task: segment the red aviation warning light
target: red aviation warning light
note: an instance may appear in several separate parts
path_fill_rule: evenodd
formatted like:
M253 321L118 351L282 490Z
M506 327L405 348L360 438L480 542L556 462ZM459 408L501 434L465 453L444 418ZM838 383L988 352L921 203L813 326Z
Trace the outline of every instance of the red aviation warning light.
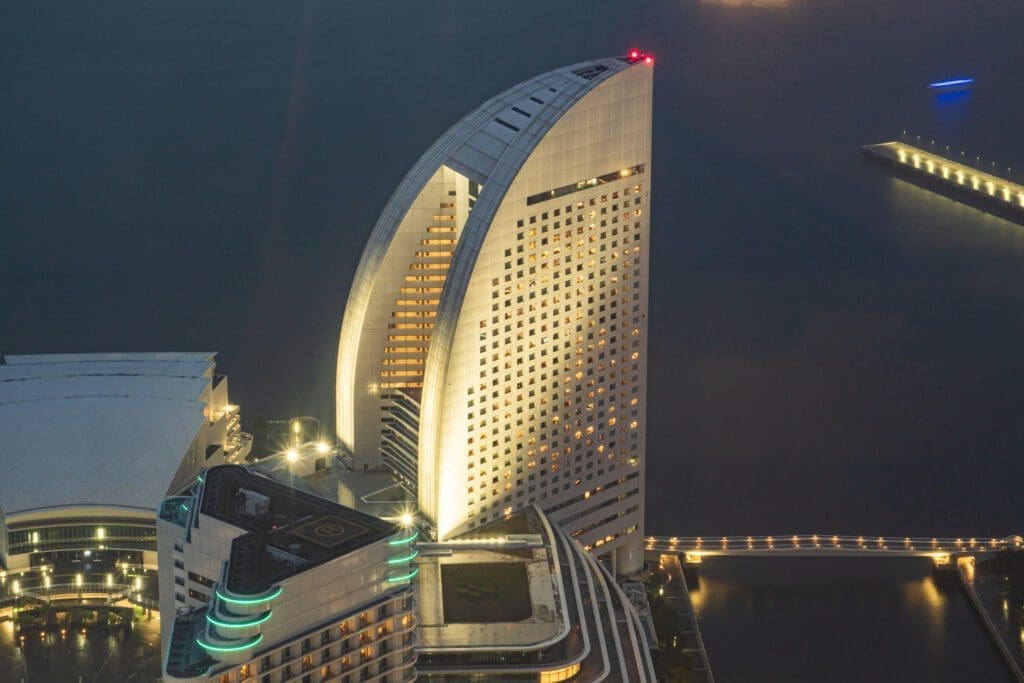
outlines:
M631 63L635 63L642 62L649 65L653 65L654 61L653 55L644 51L636 49L630 49L625 60Z

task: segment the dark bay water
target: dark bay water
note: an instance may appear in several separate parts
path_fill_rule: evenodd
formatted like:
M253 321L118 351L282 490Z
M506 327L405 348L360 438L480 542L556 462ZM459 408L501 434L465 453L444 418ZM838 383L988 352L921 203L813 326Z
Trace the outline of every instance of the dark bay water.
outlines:
M460 116L503 88L550 68L640 45L656 53L648 526L653 534L1005 535L1024 528L1017 496L1024 442L1024 230L898 181L861 160L858 147L908 132L1024 170L1022 3L1016 0L966 4L955 0L828 0L614 3L111 2L86 4L6 2L0 10L0 150L0 352L215 348L245 415L331 414L337 334L352 274L378 212L419 153ZM959 595L935 599L920 565L760 564L707 565L701 611L720 683L753 680L765 661L785 663L770 680L999 681L999 665ZM927 92L927 82L963 74L978 78L972 93L942 100Z

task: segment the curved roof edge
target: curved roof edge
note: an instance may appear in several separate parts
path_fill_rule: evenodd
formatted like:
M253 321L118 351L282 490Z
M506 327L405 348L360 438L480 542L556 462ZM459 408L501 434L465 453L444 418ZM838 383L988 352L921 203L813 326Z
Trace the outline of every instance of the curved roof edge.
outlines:
M352 396L343 396L344 389L354 383L355 359L346 359L342 345L346 339L357 339L364 323L369 296L392 241L403 219L428 181L441 166L447 166L487 188L481 195L463 231L464 236L475 223L474 253L478 251L484 235L511 182L536 145L565 112L602 82L635 64L624 57L611 57L582 62L543 73L505 90L465 116L436 140L411 168L390 198L373 229L357 268L346 306L339 341L336 381L336 429L339 436L354 429L341 408L345 401L352 402ZM498 118L524 100L542 104L519 129ZM449 287L446 281L439 312L441 318ZM464 251L462 237L456 253ZM447 334L455 333L453 324ZM430 357L434 356L432 339Z
M96 517L121 517L132 516L151 521L155 521L155 509L126 505L91 503L71 503L67 504L30 508L3 512L7 524L65 518L74 515Z
M30 364L55 363L109 362L113 361L122 362L152 361L165 362L212 362L217 352L213 351L199 351L195 352L119 352L85 353L18 354L2 356L4 361L7 365L21 365Z

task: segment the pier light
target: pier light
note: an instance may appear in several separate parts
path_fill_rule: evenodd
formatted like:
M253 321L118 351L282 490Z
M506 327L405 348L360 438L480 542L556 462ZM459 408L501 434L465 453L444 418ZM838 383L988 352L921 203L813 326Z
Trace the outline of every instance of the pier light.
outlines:
M12 590L15 595L20 595L21 589L19 580L12 580Z
M1008 202L1011 201L1011 192L1009 188L1009 187L1004 186L1002 189L1004 198L1004 200Z
M950 175L950 168L944 165L941 168L941 173L943 178L945 179L949 179Z
M934 173L935 167L935 163L930 159L926 161L926 167L928 172L930 173Z
M46 575L48 576L44 576L44 587L48 590L51 586L51 580L50 576Z
M900 163L907 163L907 152L903 149L898 149L897 151Z
M1024 192L1019 192L1017 195L1019 205L1024 208Z
M920 168L921 166L921 158L918 154L914 154L912 157L913 164L915 168Z
M965 174L962 170L957 170L956 173L957 181L960 185L964 184Z
M78 573L80 574L76 574L76 586L81 586L83 582L83 578L82 574Z
M991 196L995 194L995 183L992 181L986 181L985 185L989 195Z
M973 189L977 190L980 189L981 182L980 178L976 175L972 175L971 180Z

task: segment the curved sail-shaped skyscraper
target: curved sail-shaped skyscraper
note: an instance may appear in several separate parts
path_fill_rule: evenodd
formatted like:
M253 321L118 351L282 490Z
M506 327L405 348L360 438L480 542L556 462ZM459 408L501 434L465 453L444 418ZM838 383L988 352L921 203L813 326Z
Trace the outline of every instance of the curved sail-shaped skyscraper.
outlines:
M609 559L617 574L629 574L642 567L652 98L652 58L634 51L627 56L585 62L540 75L503 92L466 116L433 144L402 181L378 220L357 270L342 325L337 370L337 432L358 467L385 465L416 489L420 510L435 526L440 540L465 532L536 503L587 548Z

